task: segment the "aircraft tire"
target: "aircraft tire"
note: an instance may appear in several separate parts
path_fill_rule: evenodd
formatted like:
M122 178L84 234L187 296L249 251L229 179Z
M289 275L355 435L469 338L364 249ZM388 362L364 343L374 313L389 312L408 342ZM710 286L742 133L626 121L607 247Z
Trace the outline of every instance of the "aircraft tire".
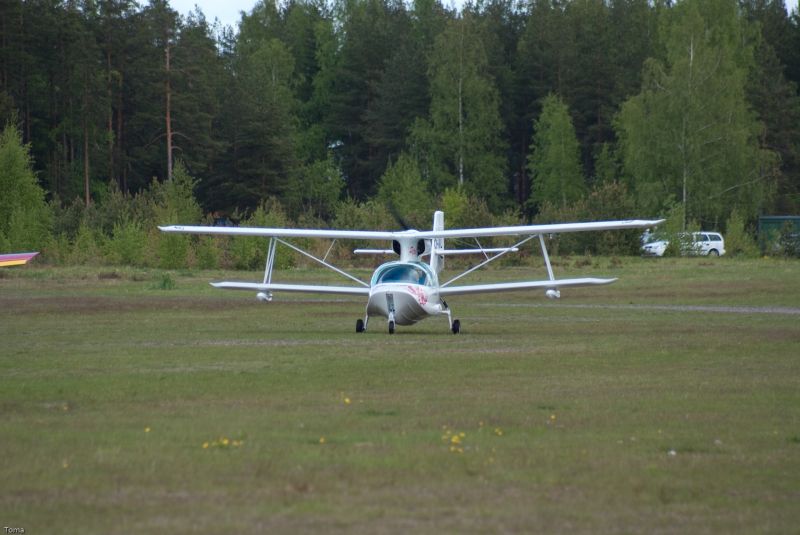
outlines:
M363 319L359 318L356 323L356 333L361 333L365 331Z
M460 331L460 320L457 319L453 321L451 330L453 334L458 334Z
M390 334L394 334L395 330L395 322L393 321L389 321L388 326L389 335Z

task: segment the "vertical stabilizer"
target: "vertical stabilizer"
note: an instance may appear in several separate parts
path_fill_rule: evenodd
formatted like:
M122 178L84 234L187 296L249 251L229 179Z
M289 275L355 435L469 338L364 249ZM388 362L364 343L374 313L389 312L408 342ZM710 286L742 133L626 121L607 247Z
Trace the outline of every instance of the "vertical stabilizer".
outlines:
M431 241L431 247L430 264L433 271L438 274L444 267L444 256L442 255L436 254L436 251L444 249L444 238L436 238ZM441 210L434 213L433 226L432 231L444 231L444 214Z

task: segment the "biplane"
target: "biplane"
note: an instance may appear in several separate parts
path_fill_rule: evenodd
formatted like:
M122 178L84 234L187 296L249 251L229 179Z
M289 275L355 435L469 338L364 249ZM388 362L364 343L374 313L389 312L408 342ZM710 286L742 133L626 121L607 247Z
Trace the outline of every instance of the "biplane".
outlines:
M430 316L446 316L452 333L460 333L460 320L454 318L445 299L457 295L541 289L549 299L558 299L562 288L611 284L617 278L555 278L545 241L545 236L575 232L651 228L664 220L627 220L455 229L444 229L444 212L438 211L434 215L432 230L379 231L193 226L176 225L159 227L162 232L214 235L269 237L264 275L262 282L241 282L227 281L210 283L217 288L254 291L260 301L272 301L274 292L294 292L359 296L367 298L365 316L356 320L356 332L365 332L372 318L385 318L389 333L394 334L397 325L411 325ZM292 243L296 238L311 238L333 240L358 240L391 243L391 249L354 249L356 254L396 255L400 259L382 264L374 272L368 282L328 262L327 257L332 248L321 258ZM531 240L538 240L548 275L548 279L471 285L454 284L465 276L520 248ZM278 243L283 245L313 260L350 280L350 285L317 285L277 283L272 280ZM482 261L443 282L440 278L447 255L479 254L485 256ZM516 243L506 247L482 248L479 239L498 236L515 236ZM445 249L445 240L473 239L478 248Z

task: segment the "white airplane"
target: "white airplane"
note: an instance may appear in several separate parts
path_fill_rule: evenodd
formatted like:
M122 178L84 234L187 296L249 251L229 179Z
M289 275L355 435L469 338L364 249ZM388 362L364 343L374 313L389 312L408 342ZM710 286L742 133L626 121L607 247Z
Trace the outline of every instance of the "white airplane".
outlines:
M396 325L410 325L430 316L446 315L452 332L456 335L460 330L460 320L453 319L445 298L454 295L539 289L544 289L547 298L558 299L562 287L601 285L612 283L618 279L585 278L555 279L545 244L544 235L570 232L650 228L665 220L631 220L444 230L444 212L436 211L432 231L374 231L196 226L172 226L158 227L165 232L197 234L270 237L263 282L225 282L211 283L216 288L256 291L258 300L271 302L274 292L295 292L354 295L367 297L365 317L356 321L356 332L365 332L372 316L386 317L389 334L394 334ZM396 254L401 259L383 264L375 270L369 283L327 262L327 255L321 259L285 240L293 238L347 239L390 241L393 249L355 249L356 254ZM508 253L518 251L520 246L538 237L549 279L474 285L452 285L456 281ZM272 276L278 242L350 279L358 285L343 286L272 283ZM445 256L457 254L484 254L485 260L443 283L439 281ZM501 248L482 248L476 239L494 236L516 236L521 239L513 246ZM444 249L444 239L473 238L479 244L477 249ZM423 256L429 257L428 264L422 261Z

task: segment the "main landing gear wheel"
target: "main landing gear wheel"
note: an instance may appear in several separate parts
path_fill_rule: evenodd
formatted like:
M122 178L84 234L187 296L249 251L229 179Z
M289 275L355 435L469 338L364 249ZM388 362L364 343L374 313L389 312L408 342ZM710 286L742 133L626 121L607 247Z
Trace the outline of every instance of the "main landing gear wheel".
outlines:
M365 331L364 323L363 319L358 318L356 324L356 331L357 333L361 333Z
M453 334L458 334L460 331L460 320L457 319L453 321L451 329Z
M395 322L390 320L388 323L388 330L389 334L394 334L395 330Z

